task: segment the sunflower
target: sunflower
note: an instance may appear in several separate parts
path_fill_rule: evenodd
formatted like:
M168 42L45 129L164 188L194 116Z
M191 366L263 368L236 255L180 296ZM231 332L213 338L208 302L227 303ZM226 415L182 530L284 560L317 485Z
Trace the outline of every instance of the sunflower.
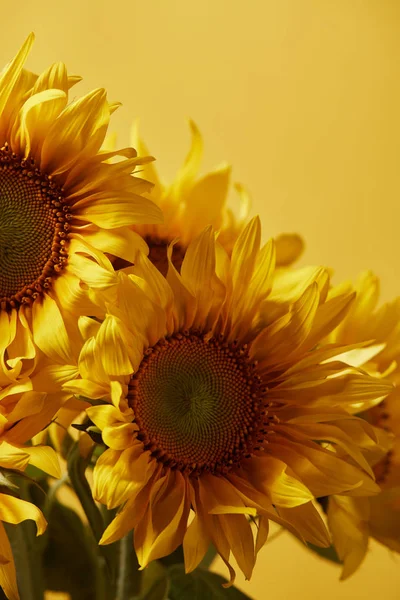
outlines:
M0 396L0 418L3 418L3 435L7 441L24 443L34 438L36 443L45 443L49 438L57 451L61 452L63 440L68 427L89 405L84 401L63 390L61 385L66 381L70 381L79 376L78 365L78 359L80 350L87 337L92 334L96 325L96 321L85 317L74 319L66 313L64 321L65 330L67 335L63 345L64 352L59 352L55 346L51 359L38 350L30 376L5 388ZM67 361L65 355L69 356Z
M153 165L149 163L144 165L139 175L152 182L154 186L149 196L163 210L164 220L163 224L147 225L134 225L133 230L140 234L148 244L150 260L157 266L162 274L166 274L168 268L167 249L170 243L174 240L172 259L175 266L179 271L188 245L207 225L211 225L218 233L218 241L230 255L234 243L248 219L251 203L248 193L242 185L234 184L239 196L238 215L227 204L227 198L230 187L231 167L225 163L202 177L198 176L203 150L203 144L201 134L193 121L189 121L192 140L190 151L172 183L167 185L162 183ZM281 234L276 239L277 264L285 266L295 261L303 252L303 241L298 234ZM134 126L131 141L141 154L147 155L148 151ZM116 269L129 265L126 261L117 260L114 264Z
M373 467L377 482L383 491L372 498L352 498L341 496L334 496L329 500L328 511L328 522L338 554L344 564L342 575L342 580L355 572L363 560L368 549L369 536L373 537L390 548L400 552L400 395L397 385L400 381L400 298L379 306L379 280L372 272L363 272L356 283L357 297L345 319L330 335L329 341L342 344L363 343L364 348L355 355L353 350L344 356L354 364L375 375L388 377L396 386L390 394L378 405L370 407L362 416L372 424L392 433L394 440L383 459L371 452L366 455ZM335 295L343 286L331 290L331 296ZM360 412L361 408L356 405L355 411Z
M96 315L100 307L92 302L99 290L111 290L110 271L103 267L108 263L102 249L129 260L136 248L144 247L143 242L129 227L135 223L160 222L161 213L158 207L140 194L150 187L148 183L131 175L136 166L150 158L139 159L133 147L107 152L100 150L107 131L110 115L119 105L107 102L105 90L98 89L68 104L68 91L80 78L68 75L64 63L54 64L38 76L22 68L34 40L31 33L13 60L0 73L0 319L2 359L10 369L21 369L19 361L34 359L35 345L48 355L65 352L64 344L66 336L63 318L65 312ZM111 164L106 161L113 157L119 157L121 161Z
M108 306L108 313L95 334L86 340L79 357L80 378L64 384L64 389L97 401L86 413L102 433L106 449L94 466L94 498L110 508L122 507L102 537L101 544L109 544L134 528L134 543L141 567L183 545L187 573L195 569L212 542L230 571L230 584L236 575L229 562L231 552L247 579L251 576L257 552L267 540L269 518L285 526L302 539L326 547L331 542L314 498L342 492L352 496L375 494L379 489L361 450L375 448L374 431L366 421L350 415L345 408L356 400L362 405L390 393L392 385L333 359L347 348L336 344L316 351L316 343L338 325L350 307L354 294L345 292L328 301L326 279L319 271L298 298L276 305L274 314L264 314L267 299L277 294L272 288L275 259L273 239L260 249L261 230L258 218L252 219L239 236L229 257L209 226L189 244L179 273L172 261L173 246L168 247L168 278L164 278L142 251L136 255L132 274L118 272L117 304ZM258 516L256 538L252 523Z

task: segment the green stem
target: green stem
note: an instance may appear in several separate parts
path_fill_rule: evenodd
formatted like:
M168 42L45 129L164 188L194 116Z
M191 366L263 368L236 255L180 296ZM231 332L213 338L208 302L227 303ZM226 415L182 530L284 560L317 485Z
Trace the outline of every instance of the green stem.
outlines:
M139 571L139 565L133 543L133 531L120 540L119 571L117 583L117 593L116 600L129 600L134 597L139 595L141 590L141 585L142 571Z
M104 526L103 520L101 514L94 501L91 492L90 487L86 478L85 473L89 461L84 459L80 456L78 444L75 444L71 449L68 456L68 472L71 483L81 503L83 509L87 517L94 536L98 543L102 535Z
M85 474L90 459L84 459L80 456L78 444L75 444L70 450L68 457L68 472L72 486L78 497L87 518L94 537L98 545L98 543L105 529L105 524L102 515L97 506L92 496L91 490ZM116 567L115 562L116 544L102 546L97 545L98 554L98 564L104 581L107 587L106 597L114 600L114 587Z
M18 589L21 597L25 600L43 600L44 596L44 586L40 559L41 555L38 551L37 544L35 544L36 538L35 525L27 521L17 525L12 525L4 523L5 529L10 542L16 566Z

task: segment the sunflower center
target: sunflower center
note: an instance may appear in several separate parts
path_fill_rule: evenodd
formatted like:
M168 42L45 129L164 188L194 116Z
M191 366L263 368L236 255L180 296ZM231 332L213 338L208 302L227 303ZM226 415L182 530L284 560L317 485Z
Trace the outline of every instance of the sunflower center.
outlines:
M387 432L395 434L397 436L398 429L395 424L394 428L393 425L392 402L395 400L389 396L377 406L370 409L367 414L369 420L372 424L381 428ZM373 468L376 480L376 482L380 485L390 484L390 479L398 463L398 447L397 439L396 440L393 447Z
M144 238L149 248L149 253L148 258L160 272L165 278L168 271L168 247L171 242L170 239L160 237L152 235L145 235ZM173 248L172 257L172 262L179 273L185 255L186 249L178 243L176 243ZM116 258L113 262L113 266L115 271L132 266L133 263L121 258Z
M3 310L18 307L21 303L30 304L50 286L53 279L59 274L67 260L67 242L69 226L68 222L71 218L60 189L52 181L50 177L45 176L36 168L33 160L23 159L12 153L7 143L0 151L0 305Z
M170 240L154 236L146 236L145 240L149 247L149 259L157 268L163 276L166 276L168 271L168 260L167 253ZM172 262L177 270L179 272L180 272L185 253L185 248L178 243L175 243L173 249L172 258Z
M256 372L256 365L250 362L246 348L224 342L222 338L207 338L198 333L186 333L176 335L158 343L148 351L138 371L130 381L128 398L135 415L135 421L139 428L138 437L157 459L173 467L193 473L208 470L214 473L224 473L250 453L262 440L258 440L262 432L260 428L265 420L265 410L263 398L265 391Z

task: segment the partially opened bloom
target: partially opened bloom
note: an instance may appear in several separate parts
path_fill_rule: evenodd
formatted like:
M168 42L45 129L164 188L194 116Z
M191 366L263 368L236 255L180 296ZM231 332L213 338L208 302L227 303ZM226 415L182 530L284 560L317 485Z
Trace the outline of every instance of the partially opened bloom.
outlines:
M383 458L372 453L365 454L374 469L377 482L382 489L381 493L372 498L352 498L341 496L334 496L329 500L328 511L328 521L339 556L344 562L342 578L348 577L359 567L367 552L369 537L373 537L393 550L400 551L400 394L397 386L400 380L400 298L379 306L379 282L377 277L369 271L361 274L355 287L358 295L347 316L330 336L329 341L342 344L353 344L363 342L364 347L347 353L346 359L367 371L376 375L389 377L395 385L394 389L382 402L363 413L363 417L372 424L392 433L396 437ZM352 411L361 412L363 408L356 405ZM334 296L337 290L333 289L330 294ZM383 439L380 445L385 446Z
M68 103L68 91L80 78L68 75L64 63L53 64L39 76L22 69L33 40L31 34L15 57L0 73L0 352L11 379L15 380L21 369L20 361L34 359L36 345L50 357L56 347L62 353L65 334L63 315L66 310L76 314L96 314L99 309L93 302L97 290L111 288L110 272L103 268L102 249L127 259L131 258L135 248L144 246L142 240L128 227L135 223L161 221L161 213L158 207L140 194L149 187L148 183L131 175L137 164L147 160L138 158L133 147L106 153L100 150L107 131L110 115L119 105L108 103L104 89L98 89ZM109 165L108 159L119 155L121 161Z
M138 175L152 182L154 186L148 196L162 209L164 216L163 224L136 225L132 228L141 235L149 246L149 258L165 276L168 266L167 249L172 240L177 240L173 246L172 260L175 266L179 270L188 245L206 226L211 225L218 233L218 240L229 255L238 236L248 221L250 209L250 199L245 189L239 184L235 185L238 195L238 208L236 212L227 203L231 181L231 167L225 163L203 176L198 176L203 152L202 136L194 122L189 122L192 138L191 148L182 166L171 184L163 184L154 166L148 162ZM303 240L296 234L282 234L276 238L276 259L278 265L287 265L296 260L303 251ZM147 155L148 150L134 128L132 142L141 154ZM116 269L125 265L118 260Z
M102 431L103 441L108 447L94 467L94 498L111 508L122 507L105 532L100 543L109 544L134 528L135 548L142 568L150 561L171 553L182 542L187 572L198 566L211 541L235 578L229 559L231 551L246 577L250 578L256 555L267 539L269 518L283 524L301 538L323 546L331 543L314 498L340 492L352 495L373 494L380 490L373 481L372 472L360 449L375 448L374 431L368 423L345 412L347 405L357 399L361 404L386 395L392 386L331 358L344 351L338 345L314 351L317 342L338 324L352 303L353 293L345 293L327 302L328 277L320 277L320 270L298 297L279 306L270 315L263 310L271 293L275 259L273 240L260 249L260 220L254 218L241 233L229 258L209 227L188 246L179 275L173 264L169 248L169 273L165 279L143 253L137 253L133 275L118 272L117 303L109 306L106 318L84 345L78 362L81 378L64 384L64 389L110 403L88 408L89 417ZM250 517L260 516L255 543ZM335 452L335 448L343 450L343 459ZM353 458L353 465L346 461L347 454Z

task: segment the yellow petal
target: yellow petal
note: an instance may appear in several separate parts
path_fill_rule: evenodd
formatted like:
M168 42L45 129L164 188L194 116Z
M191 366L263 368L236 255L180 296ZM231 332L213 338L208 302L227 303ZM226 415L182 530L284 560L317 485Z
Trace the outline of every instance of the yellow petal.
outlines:
M135 528L137 524L142 518L148 505L150 493L152 488L152 481L150 480L139 490L130 494L129 499L110 524L105 530L102 537L99 542L101 544L109 544L125 536L130 531Z
M39 395L41 404L43 399L43 404L41 410L28 416L25 416L17 422L7 431L6 438L10 443L22 444L28 441L36 435L49 424L65 399L64 395L60 393L56 394L49 394L43 393Z
M72 394L89 398L94 400L99 399L107 399L110 394L110 390L109 386L105 385L98 384L90 380L86 379L80 379L76 380L65 382L62 387L63 391L68 392Z
M277 266L289 266L298 259L303 252L304 248L304 240L297 234L281 234L275 238L276 250L276 260Z
M156 468L156 461L149 459L149 452L143 452L143 445L139 443L122 451L108 450L101 455L96 464L93 475L94 476L93 495L97 501L107 505L109 509L114 508L118 506L140 491L144 487Z
M184 536L183 545L185 568L185 572L188 573L192 572L199 564L204 557L210 544L211 540L205 528L203 521L195 514L195 515Z
M34 390L38 390L42 392L53 393L59 392L64 384L76 378L80 374L76 365L56 365L52 364L42 368L35 373L32 377L32 383Z
M77 202L74 206L74 217L79 220L91 222L100 227L107 229L114 229L135 224L162 223L163 219L162 213L160 209L156 204L142 196L129 191L122 191L109 190L95 193L83 201Z
M24 316L24 312L20 310L18 312L18 317L15 322L16 328L13 332L10 326L5 329L8 334L9 338L7 344L7 354L8 358L7 363L9 367L14 367L20 359L24 358L29 359L33 359L35 356L37 351L32 341L32 336L29 325Z
M339 558L344 562L341 579L345 579L355 572L365 557L368 547L368 541L369 533L368 524L369 512L368 499L364 498L355 498L335 496L329 499L328 512L328 523Z
M154 163L146 163L137 175L139 177L151 182L154 186L151 192L152 198L158 202L162 194L163 188L156 171ZM136 149L139 156L146 156L150 154L148 148L139 134L138 119L132 125L130 144Z
M131 375L133 372L133 366L130 361L126 349L129 342L129 333L126 329L123 321L112 315L107 315L99 329L96 338L96 349L105 371L108 375L112 376Z
M134 368L136 370L142 358L143 346L152 346L162 337L166 334L166 317L165 312L146 295L136 282L134 277L126 275L120 272L119 276L118 297L120 310L124 313L124 321L128 326L131 333L130 340L131 346L136 352L136 356ZM114 311L114 307L109 307L109 312Z
M34 466L40 469L49 475L57 479L61 478L61 470L58 456L54 450L48 446L27 446L23 448L30 458L29 463Z
M331 543L329 533L314 503L310 501L302 505L289 508L279 507L278 511L281 516L287 520L295 524L296 529L302 536L306 540L320 547L329 547Z
M41 511L34 505L28 502L6 494L0 493L0 520L9 523L18 524L26 520L31 520L35 521L37 528L37 535L43 534L47 526L47 523Z
M181 268L181 274L184 284L195 297L197 301L197 309L192 326L201 328L210 329L214 323L220 311L225 290L223 285L216 275L215 270L215 237L211 227L207 227L196 239L192 241L187 250Z
M186 204L185 229L187 228L187 235L194 235L210 224L216 230L220 228L222 224L222 218L230 182L231 166L224 164L217 169L209 173L195 182L193 186L187 194L185 198Z
M101 406L97 406L91 407L86 410L88 416L94 423L101 431L107 427L112 427L117 424L124 422L124 418L120 411L112 405L105 405Z
M215 515L210 515L207 513L208 507L208 498L203 486L201 484L201 478L198 482L194 482L196 498L196 506L197 514L204 524L204 526L214 545L218 553L226 565L229 571L230 578L228 583L222 585L225 587L230 587L234 582L236 574L234 570L229 563L230 550L230 546L225 533L221 525L219 516Z
M241 497L237 494L234 486L227 480L222 477L218 477L208 474L204 474L201 479L201 485L208 498L208 508L207 512L210 514L244 514L256 516L257 512L254 508L245 505Z
M68 77L67 70L65 64L61 62L58 62L53 64L40 74L33 87L32 91L33 95L48 89L58 89L67 92L71 86L72 81ZM76 82L76 77L74 81Z
M33 303L33 329L34 341L45 354L55 362L62 362L68 364L71 351L68 334L66 330L61 312L56 303L49 295L44 294L42 301Z
M295 362L296 357L296 353L301 352L301 346L310 333L319 302L319 293L317 284L315 283L308 287L299 299L290 307L290 311L282 317L262 331L253 342L252 347L252 357L258 360L262 369L271 368L275 365L281 365L291 361Z
M232 292L231 302L233 307L240 305L251 281L257 260L261 238L261 226L259 216L253 218L243 230L236 241L232 251L231 264Z
M192 142L191 147L182 167L178 172L170 192L173 197L180 200L184 199L187 193L191 188L198 172L201 160L203 147L201 135L195 123L190 120L189 124L192 136Z
M2 441L0 445L0 466L7 469L11 469L24 470L29 462L29 455L22 449L12 445L6 441Z
M380 542L395 551L400 552L400 488L394 486L383 490L379 495L369 498L369 510L370 508L369 523L370 534Z
M104 90L97 89L78 99L73 103L67 106L50 127L43 143L40 159L42 170L50 174L59 174L64 172L74 164L84 154L92 154L98 151L104 138L109 118L109 111Z
M88 292L82 285L82 273L79 269L79 265L75 265L75 269L67 267L64 271L61 276L56 279L53 286L54 293L63 311L69 312L75 315L88 314L102 317L103 311L92 301Z
M275 248L273 240L270 240L258 253L253 273L247 288L233 304L232 309L232 326L230 334L231 338L243 339L251 329L252 324L262 302L266 299L270 292L272 286L275 263Z
M16 571L11 546L6 533L3 523L0 522L0 554L7 562L1 561L0 568L0 585L8 600L21 600L18 591L16 577Z
M256 556L261 548L264 546L267 541L269 533L269 521L267 517L263 515L261 515L258 520L257 527L257 534L255 548L255 552Z
M167 475L155 483L151 492L147 511L136 527L134 536L135 548L141 568L145 567L149 562L172 553L182 542L186 528L189 511L189 501L186 481L179 471L169 471Z
M46 89L31 96L24 104L19 114L20 123L16 122L11 135L11 140L12 146L15 152L20 152L26 157L31 156L35 156L50 126L67 104L67 98L66 93L60 90L52 89Z
M137 252L140 251L144 253L148 253L148 248L146 243L142 237L138 234L130 229L122 227L117 229L107 230L100 229L85 232L85 239L97 249L110 254L124 259L133 263L135 259Z
M181 276L178 272L173 264L172 259L173 244L170 244L168 251L168 265L167 281L174 295L174 317L176 325L176 330L182 330L189 329L193 322L195 315L197 306L197 302L195 297L187 287L183 281Z
M146 256L141 251L136 255L134 271L134 281L146 294L153 302L162 307L162 309L168 313L172 310L173 296L172 291L165 278Z
M295 474L307 487L315 497L320 497L345 492L354 495L366 495L379 493L379 488L369 476L332 453L316 444L279 439L279 443L275 442L276 435L273 440L268 444L267 451L287 464Z
M16 83L21 72L25 61L31 49L34 39L34 34L30 33L26 40L14 58L5 68L0 75L0 114L2 114L9 99L12 93L13 88Z
M357 463L372 477L374 477L373 471L359 448L362 444L360 439L353 439L340 429L340 422L337 426L324 423L323 425L306 423L308 424L301 424L297 423L293 426L296 437L299 434L303 434L308 438L312 440L330 441L338 445ZM281 429L291 432L290 425L286 425Z
M135 434L138 430L138 426L133 423L124 423L126 424L115 425L111 427L105 427L102 433L103 440L107 446L113 449L118 450L123 450L127 448L133 444L135 440Z
M296 269L278 269L275 274L273 289L270 296L270 300L280 303L291 303L297 300L313 282L317 284L321 300L324 301L329 287L329 274L328 270L322 267L308 266Z
M104 387L104 389L108 389L110 380L108 375L105 370L97 346L96 338L92 337L85 342L82 348L79 358L79 370L83 380L90 380L98 386ZM70 383L75 385L79 385L78 381Z
M240 568L244 574L248 581L251 577L255 562L254 543L250 524L244 515L236 515L226 514L218 517L229 544L232 552Z

